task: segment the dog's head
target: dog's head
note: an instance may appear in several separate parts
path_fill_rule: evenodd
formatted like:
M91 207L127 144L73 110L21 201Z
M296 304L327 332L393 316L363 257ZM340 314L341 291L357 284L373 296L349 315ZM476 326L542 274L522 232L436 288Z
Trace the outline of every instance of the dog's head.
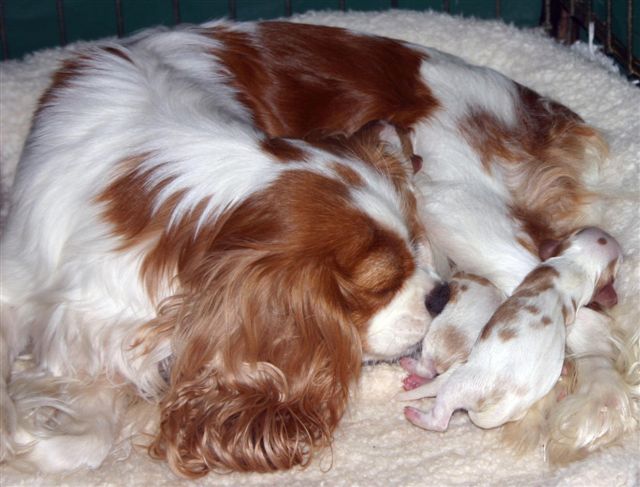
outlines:
M182 195L177 194L158 203L159 191L141 183L157 200L137 209L135 232L127 236L126 224L120 229L130 244L142 237L146 254L141 268L150 296L172 288L171 295L160 300L158 317L147 325L142 346L152 351L154 340L169 340L173 353L168 375L168 389L162 400L159 432L150 448L153 455L167 459L176 472L194 478L211 470L272 471L306 463L315 449L328 445L346 406L351 387L358 376L363 358L388 359L403 355L422 340L431 317L425 302L439 281L430 270L430 250L416 212L416 205L408 179L413 171L411 163L389 153L388 146L368 145L372 150L364 154L362 147L334 152L293 141L264 140L261 148L287 167L277 179L212 219L203 219L207 206L205 202L176 217ZM119 208L112 198L131 195L131 182L116 180L102 199L109 209L107 214L117 226ZM135 173L134 178L148 178L148 173Z

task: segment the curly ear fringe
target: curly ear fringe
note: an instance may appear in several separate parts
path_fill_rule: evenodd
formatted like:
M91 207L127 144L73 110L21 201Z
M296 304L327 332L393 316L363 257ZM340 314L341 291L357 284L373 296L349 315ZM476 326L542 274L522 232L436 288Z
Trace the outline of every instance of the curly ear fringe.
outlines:
M297 465L304 467L309 464L315 451L331 444L333 431L344 412L348 391L314 390L310 387L294 392L280 370L262 361L251 372L243 374L244 383L223 384L214 372L203 380L184 383L173 391L163 403L159 434L148 449L154 458L166 459L173 470L184 477L195 478L203 476L212 471L223 473L232 471L247 472L268 472L287 469Z
M359 334L340 306L322 296L330 296L331 280L320 271L314 272L285 265L276 259L267 259L267 254L251 250L229 254L209 268L205 282L165 303L154 326L164 329L165 322L173 326L172 344L174 352L169 388L160 405L159 432L149 447L151 457L166 460L176 473L187 478L198 478L210 472L268 472L308 465L316 451L331 444L333 433L346 408L351 387L359 374L362 355Z

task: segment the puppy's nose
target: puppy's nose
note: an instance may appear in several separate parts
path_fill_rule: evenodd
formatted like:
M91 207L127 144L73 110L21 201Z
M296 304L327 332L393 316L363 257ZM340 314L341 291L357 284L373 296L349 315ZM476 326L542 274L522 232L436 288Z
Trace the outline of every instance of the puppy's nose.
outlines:
M448 302L450 298L450 293L451 293L449 285L446 283L442 283L435 287L425 301L426 307L429 312L432 316L438 315L444 308Z

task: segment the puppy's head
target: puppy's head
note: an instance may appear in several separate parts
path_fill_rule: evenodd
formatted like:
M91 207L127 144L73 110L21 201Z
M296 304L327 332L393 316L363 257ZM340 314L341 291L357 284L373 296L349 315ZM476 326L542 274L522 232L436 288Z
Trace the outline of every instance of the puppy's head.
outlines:
M170 218L162 225L156 220L169 211L160 205L147 223L137 225L138 235L154 235L146 244L142 272L151 294L156 289L175 289L174 295L161 303L157 319L147 326L171 341L173 352L168 389L161 403L160 429L149 450L154 456L167 459L174 471L193 478L214 471L271 471L306 464L314 451L330 443L333 432L346 407L350 389L359 374L362 358L392 358L402 355L422 340L430 319L425 300L439 280L428 270L430 255L410 191L380 168L367 161L331 156L321 171L304 169L304 163L287 170L263 190L253 194L209 223L198 218L206 203L178 219ZM272 144L282 156L285 146ZM179 205L179 195L166 204ZM309 149L309 159L319 156ZM157 284L169 280L170 286Z
M617 304L617 294L613 286L616 274L622 262L622 250L616 239L601 229L594 227L585 227L573 232L563 240L550 240L542 243L540 249L540 256L542 260L561 255L565 255L571 258L584 268L593 279L594 291L589 306L599 308L609 308Z

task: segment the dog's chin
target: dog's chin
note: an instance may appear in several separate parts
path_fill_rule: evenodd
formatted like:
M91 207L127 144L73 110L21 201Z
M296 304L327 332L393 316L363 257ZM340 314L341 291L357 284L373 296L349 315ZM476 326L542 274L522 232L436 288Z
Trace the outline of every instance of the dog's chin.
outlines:
M395 363L400 359L407 356L419 359L422 347L422 338L419 341L408 347L403 351L397 354L389 355L370 353L363 353L363 365L374 365L380 363Z

